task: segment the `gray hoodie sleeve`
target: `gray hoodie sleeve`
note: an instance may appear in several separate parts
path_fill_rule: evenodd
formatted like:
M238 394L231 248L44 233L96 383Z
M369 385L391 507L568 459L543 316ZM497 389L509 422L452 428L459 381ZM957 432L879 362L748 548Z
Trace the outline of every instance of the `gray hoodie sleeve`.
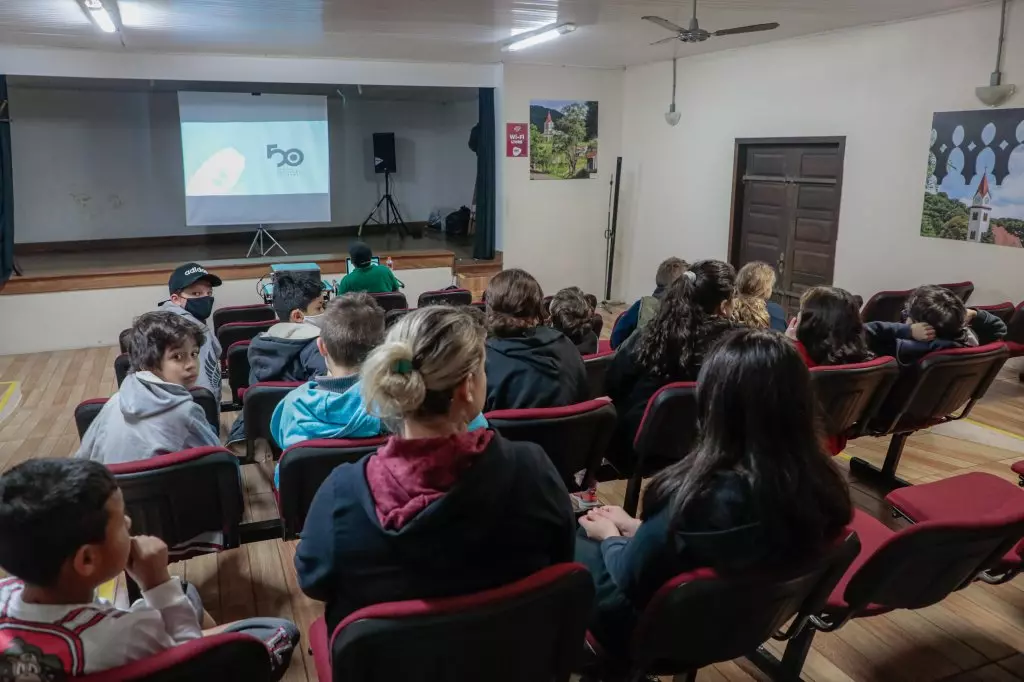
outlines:
M189 421L188 428L182 449L212 446L221 446L220 436L208 421L201 406L193 402L187 404Z

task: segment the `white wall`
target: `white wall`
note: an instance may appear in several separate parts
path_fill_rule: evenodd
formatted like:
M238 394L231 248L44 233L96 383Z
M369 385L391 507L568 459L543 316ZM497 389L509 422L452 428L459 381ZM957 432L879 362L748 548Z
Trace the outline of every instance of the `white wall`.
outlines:
M231 231L231 227L185 228L183 176L177 98L174 92L94 91L12 87L10 91L15 202L16 239L17 243L156 236ZM372 136L373 132L395 132L399 167L393 192L406 221L424 221L435 208L455 209L472 201L477 159L467 146L470 128L478 121L476 101L450 103L367 101L349 97L346 103L330 97L328 109L331 153L332 225L360 225L383 190L383 177L372 173Z
M919 236L932 113L982 108L974 96L974 87L986 84L994 62L999 9L988 7L907 22L786 41L679 60L678 108L683 120L673 129L662 120L670 98L671 62L629 68L625 74L623 128L624 182L620 221L623 246L621 295L628 299L649 292L657 263L670 254L690 259L727 256L735 138L752 137L846 136L847 142L834 283L866 297L879 290L970 279L978 286L974 299L979 303L1024 299L1024 252L1012 248L954 242ZM1020 6L1010 11L1004 82L1024 84L1024 15ZM1020 93L1007 106L1024 107Z
M503 194L499 191L499 211L503 213L502 239L505 268L521 267L536 276L546 293L553 293L563 287L575 285L601 298L604 288L605 231L607 223L609 184L621 146L622 102L622 71L565 67L505 65L500 109L495 112L501 123L501 133L498 139ZM528 158L505 158L504 122L528 122L530 101L535 99L594 100L599 102L598 135L599 139L598 178L588 180L530 181Z
M0 335L0 355L42 352L100 346L117 345L119 332L129 326L135 316L155 309L158 303L167 299L167 287L162 285L115 289L102 289L49 293L0 296L0 320L32 320L31 324L7 324ZM405 285L403 291L412 306L422 292L441 289L454 283L451 268L397 269L396 274ZM259 303L256 279L227 280L215 290L216 307ZM322 276L326 280L340 279L344 274L324 272Z

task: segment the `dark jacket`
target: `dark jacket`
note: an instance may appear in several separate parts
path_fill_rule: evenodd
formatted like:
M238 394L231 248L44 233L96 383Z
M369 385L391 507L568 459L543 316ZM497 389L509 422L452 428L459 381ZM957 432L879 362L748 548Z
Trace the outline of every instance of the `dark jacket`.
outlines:
M592 330L578 336L567 336L576 347L581 356L590 355L594 354L598 352L599 340L597 335Z
M326 616L329 632L347 615L363 606L390 601L466 594L506 584L548 566L572 560L575 525L568 493L557 471L539 445L507 441L497 434L455 485L397 531L382 528L366 476L367 458L337 467L317 491L310 508L294 559L300 588L311 598L326 602Z
M766 305L770 320L770 329L777 331L786 332L788 325L783 307L779 304L773 301L767 301Z
M934 339L930 341L917 341L912 337L910 324L875 321L864 324L868 346L877 356L893 356L901 366L909 366L914 364L930 352L988 344L1004 339L1007 331L1005 323L998 317L984 310L977 310L977 314L969 327L965 328L957 339Z
M717 474L705 496L690 507L675 533L669 532L670 516L668 509L658 510L649 516L632 538L612 537L600 543L583 537L577 538L575 560L587 566L595 582L595 608L590 630L604 647L614 652L625 648L637 617L654 593L667 581L680 573L702 567L710 567L721 573L743 571L764 563L772 553L755 509L749 485L739 474L729 471Z
M712 323L706 336L698 342L693 360L687 370L673 376L654 375L636 362L636 350L643 335L635 334L618 350L608 369L605 380L605 394L610 397L615 405L618 416L617 424L609 450L608 458L623 474L631 471L633 456L632 444L650 399L662 387L673 382L696 381L706 353L722 335L738 327L735 323L719 318L712 318Z
M566 336L551 327L537 326L516 336L489 338L486 343L487 394L484 411L565 406L587 400L589 396L588 379L579 350Z
M250 367L249 385L264 381L311 381L315 376L327 374L325 359L319 352L316 341L320 330L312 324L284 322L273 325L267 332L259 334L251 342L247 354ZM239 412L228 437L228 443L237 442L245 438L243 415Z

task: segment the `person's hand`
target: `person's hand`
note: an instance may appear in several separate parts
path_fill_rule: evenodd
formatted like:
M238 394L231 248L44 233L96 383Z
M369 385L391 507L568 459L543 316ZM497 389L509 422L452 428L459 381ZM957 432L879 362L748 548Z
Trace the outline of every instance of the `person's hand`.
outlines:
M935 337L935 330L931 325L924 323L915 323L911 325L911 335L914 340L921 341L932 341Z
M632 517L619 506L609 506L596 507L591 511L595 516L606 518L614 523L619 532L624 536L629 537L633 536L641 524L641 521Z
M585 515L579 518L579 522L589 538L598 541L602 541L610 537L617 537L621 535L614 522L606 517L595 514L593 509Z
M132 579L138 584L143 592L156 587L170 580L168 568L168 549L166 544L158 538L150 536L136 536L131 539L131 548L126 569Z
M979 312L975 309L968 308L966 311L966 316L965 325L970 326Z
M787 337L793 340L797 340L797 330L799 322L799 317L793 317L788 325L785 333Z

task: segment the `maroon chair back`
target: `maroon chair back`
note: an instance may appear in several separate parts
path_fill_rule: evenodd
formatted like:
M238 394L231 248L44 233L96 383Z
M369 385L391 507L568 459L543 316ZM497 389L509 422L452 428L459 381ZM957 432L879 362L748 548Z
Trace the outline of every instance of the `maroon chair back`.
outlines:
M960 299L964 303L966 303L975 290L975 285L970 281L964 281L955 283L941 284L937 285L950 291Z
M130 370L130 356L125 352L123 352L114 359L114 370L117 387L120 388Z
M1010 319L1007 323L1007 335L1005 340L1014 344L1020 345L1024 345L1024 300L1017 305Z
M283 452L272 436L270 427L272 414L277 406L291 390L304 384L302 382L272 381L256 383L245 389L242 395L246 450L246 462L255 461L255 452L256 440L261 438L267 441L274 459L278 460Z
M899 374L898 364L894 358L882 357L866 362L846 365L820 366L811 369L812 383L821 408L827 436L859 436L867 424L878 412Z
M1002 303L989 305L970 306L977 310L984 310L994 315L1008 325L1015 311L1015 307L1012 302L1008 301Z
M263 304L252 304L254 305L227 306L214 310L212 314L212 324L215 336L224 324L234 323L278 321L276 313L271 305Z
M221 325L215 334L221 346L221 362L225 362L227 351L232 345L240 341L250 341L260 333L267 331L275 324L277 320L264 320L266 321L243 322L231 322Z
M463 306L472 304L472 293L468 290L460 288L447 289L424 292L418 297L417 306L422 307L430 305L446 304L456 306Z
M333 680L401 680L405 682L464 682L484 680L491 682L522 682L526 681L567 682L580 653L594 591L591 575L579 564L555 565L512 584L476 594L450 598L389 603L364 608L350 615L335 628L330 645Z
M83 401L75 408L74 415L75 422L79 437L82 438L103 407L110 398L95 398ZM194 387L190 392L194 401L202 407L207 420L219 434L219 421L217 415L217 405L209 391L200 387Z
M991 516L967 522L927 521L906 527L885 540L849 577L843 596L851 615L856 615L870 606L872 611L902 608L917 609L937 603L953 592L966 586L1014 546L1024 534L1024 516Z
M344 463L355 462L374 452L387 441L386 437L362 439L324 439L304 441L288 448L282 453L279 464L279 486L275 493L279 508L285 540L295 539L303 528L307 512L314 496L323 482L336 467Z
M175 646L162 652L119 667L74 678L79 682L220 682L226 680L243 680L255 682L269 682L272 678L272 668L269 654L266 647L260 640L244 633L221 633L206 636Z
M385 314L385 329L389 329L402 318L411 312L411 309L405 308L398 308L389 310Z
M171 562L238 546L243 507L240 462L230 451L220 447L203 447L126 463L108 465L123 493L127 515L132 517L132 533L159 536L171 549Z
M409 308L408 303L404 293L398 292L389 292L385 293L375 293L371 295L386 312L390 310L401 308Z
M976 401L983 396L1010 355L1005 343L994 343L983 346L936 351L925 356L914 365L902 371L876 417L868 427L877 435L915 431L955 418L966 417Z
M241 390L249 386L250 374L251 369L248 358L248 352L251 341L246 340L236 342L229 347L226 355L227 371L227 377L231 394L232 403L237 407L242 406Z
M603 316L596 312L592 315L591 326L592 330L599 339L603 330L604 320Z
M650 399L634 439L633 447L635 456L634 469L628 483L623 508L634 516L639 505L640 490L643 478L651 475L685 457L690 451L698 435L696 390L697 384L693 382L678 382L668 384L657 391Z
M851 533L815 560L789 570L774 573L739 576L718 576L713 569L698 569L671 579L652 597L640 617L631 637L629 669L633 675L677 675L695 671L701 667L751 654L772 637L786 638L799 631L810 617L818 613L830 593L859 552L860 544L855 533ZM792 619L794 623L782 634L783 626Z
M589 391L589 395L591 399L597 398L605 395L605 378L608 370L615 357L615 351L605 351L583 356L583 362L587 372Z
M880 321L891 322L900 322L905 304L913 290L903 290L901 291L882 291L877 293L867 301L861 311L861 317L864 322Z
M616 411L609 398L605 397L565 407L501 410L489 412L485 416L493 429L509 440L531 442L540 445L554 464L569 490L580 489L575 480L575 473L585 471L583 488L592 480L606 451L616 424Z

